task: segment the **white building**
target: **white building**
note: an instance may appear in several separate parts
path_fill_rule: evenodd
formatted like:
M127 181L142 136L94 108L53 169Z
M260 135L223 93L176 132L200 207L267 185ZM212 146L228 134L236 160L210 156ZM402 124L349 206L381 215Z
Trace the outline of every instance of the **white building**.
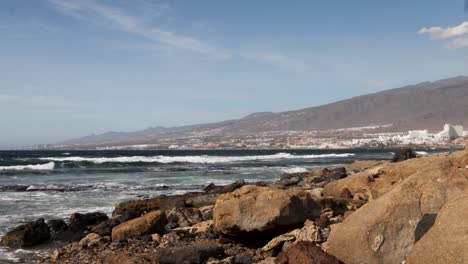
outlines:
M444 130L438 133L437 136L437 137L444 138L456 138L463 137L464 135L463 126L459 125L455 125L445 124L444 126Z
M427 137L429 133L428 134L428 130L413 130L408 132L408 136L411 138L423 138Z

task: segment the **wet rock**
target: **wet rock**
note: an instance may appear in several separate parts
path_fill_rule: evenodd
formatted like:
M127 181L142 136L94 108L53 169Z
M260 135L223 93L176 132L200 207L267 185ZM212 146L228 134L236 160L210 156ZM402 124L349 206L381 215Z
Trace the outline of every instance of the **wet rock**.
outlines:
M176 264L183 263L198 264L205 263L211 258L219 258L223 257L224 253L224 248L216 244L197 244L193 245L184 247L179 247L161 248L158 253L158 258L157 256L158 263L165 264Z
M286 250L282 252L277 256L276 261L277 264L302 264L306 263L311 264L339 264L343 262L341 262L333 256L326 253L322 249L311 242L304 241L300 241Z
M417 156L411 148L405 148L407 149L403 149L397 153L392 157L391 162L399 162L404 161L410 159L416 158Z
M35 221L24 224L17 227L7 233L0 241L0 245L9 247L14 248L28 247L40 244L47 241L50 236L50 231L49 227L45 222L43 218L40 218Z
M160 211L155 211L144 215L140 217L123 223L117 226L112 229L112 241L119 241L130 238L134 237L138 237L144 235L149 235L155 233L163 233L164 227L168 222L165 213Z
M95 226L91 228L91 232L95 233L101 236L111 236L113 228L122 223L117 219L108 219Z
M75 213L71 215L69 220L70 224L77 223L85 227L97 225L98 224L109 219L107 215L103 213L99 212L94 212L92 213L84 213L86 214Z
M58 219L52 219L54 220L49 220L47 223L50 228L50 235L52 240L56 239L57 234L59 234L66 231L68 229L68 225L65 222L65 221Z
M245 186L233 192L221 195L218 199L214 208L213 215L214 225L215 231L224 234L234 235L239 233L255 231L270 231L286 229L302 224L308 218L318 217L322 208L312 199L310 195L299 188L294 188L286 189L251 186Z

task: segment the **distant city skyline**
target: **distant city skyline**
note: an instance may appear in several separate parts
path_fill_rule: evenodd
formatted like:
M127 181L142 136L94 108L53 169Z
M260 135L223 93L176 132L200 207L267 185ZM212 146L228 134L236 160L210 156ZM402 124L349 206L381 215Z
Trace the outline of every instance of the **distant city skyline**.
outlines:
M350 97L413 84L467 74L468 18L465 1L355 1L351 2L325 1L295 1L291 3L276 1L172 1L40 0L6 0L0 2L0 118L3 124L0 134L0 150L35 144L59 142L66 139L111 131L129 131L158 126L178 126L240 118L253 112L291 110L333 102Z

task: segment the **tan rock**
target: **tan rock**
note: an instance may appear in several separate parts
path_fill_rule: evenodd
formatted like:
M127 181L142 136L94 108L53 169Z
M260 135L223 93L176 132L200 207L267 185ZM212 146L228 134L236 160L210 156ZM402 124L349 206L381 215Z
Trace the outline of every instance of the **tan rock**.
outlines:
M440 211L433 226L429 230L413 247L406 260L406 264L444 263L462 264L468 262L468 191L466 193L448 202Z
M123 223L117 226L112 229L112 241L118 241L123 239L156 233L163 233L164 227L168 222L166 216L163 212L157 211L153 211L155 212L148 213L140 217Z
M91 246L95 245L99 242L100 236L98 234L94 233L91 233L87 235L87 236L80 240L79 244L82 246Z
M213 227L213 220L208 220L196 224L192 226L188 227L175 228L174 231L188 231L188 232L193 234L200 233L204 233L210 231Z
M230 193L224 194L219 197L214 208L213 214L214 226L215 231L225 234L234 234L253 231L262 231L286 228L303 223L306 219L319 216L322 208L312 199L309 193L305 192L299 188L293 188L287 189L253 186L245 186Z
M151 235L152 239L152 241L154 241L160 243L162 239L162 236L159 234L156 233Z
M361 174L356 174L335 185L348 186L356 191L364 190L375 200L363 206L349 216L340 224L333 229L327 243L328 252L346 263L357 263L361 264L370 263L401 263L406 257L413 246L415 239L415 229L424 214L438 213L445 203L453 197L460 194L468 188L468 180L457 166L453 166L457 162L461 164L468 154L464 155L444 155L410 160L396 164L384 165L382 169L384 173L373 183L365 182ZM331 193L336 186L328 189Z

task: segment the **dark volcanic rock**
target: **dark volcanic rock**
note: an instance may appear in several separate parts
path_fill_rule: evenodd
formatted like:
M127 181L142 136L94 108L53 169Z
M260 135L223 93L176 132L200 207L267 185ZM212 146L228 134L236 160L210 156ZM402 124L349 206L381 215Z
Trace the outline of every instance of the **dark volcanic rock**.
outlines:
M95 226L92 228L91 229L92 232L97 234L100 236L111 236L113 228L121 223L118 219L108 219Z
M245 181L241 179L242 180L238 180L231 184L223 186L217 186L212 183L211 183L203 189L204 192L209 193L219 194L231 192L245 185Z
M405 148L407 149L402 149L402 150L395 154L391 160L391 162L399 162L410 159L415 158L416 158L416 154L414 152L411 148Z
M90 226L96 225L100 223L109 219L107 215L103 213L99 212L95 212L91 213L87 213L83 214L77 213L72 214L69 220L70 224L77 223L85 227Z
M18 226L6 234L1 240L0 245L9 247L14 248L18 248L32 246L40 244L48 240L50 236L50 231L49 226L45 223L43 217L33 222Z
M210 257L216 258L220 258L224 255L224 251L223 247L213 243L214 244L199 244L191 246L184 247L180 247L164 248L160 249L158 253L158 263L165 264L175 264L184 263L197 264L206 263Z
M338 264L343 263L339 261L339 260L323 251L320 247L316 246L313 242L304 241L300 241L286 250L282 252L277 256L276 263L279 264L334 264Z

